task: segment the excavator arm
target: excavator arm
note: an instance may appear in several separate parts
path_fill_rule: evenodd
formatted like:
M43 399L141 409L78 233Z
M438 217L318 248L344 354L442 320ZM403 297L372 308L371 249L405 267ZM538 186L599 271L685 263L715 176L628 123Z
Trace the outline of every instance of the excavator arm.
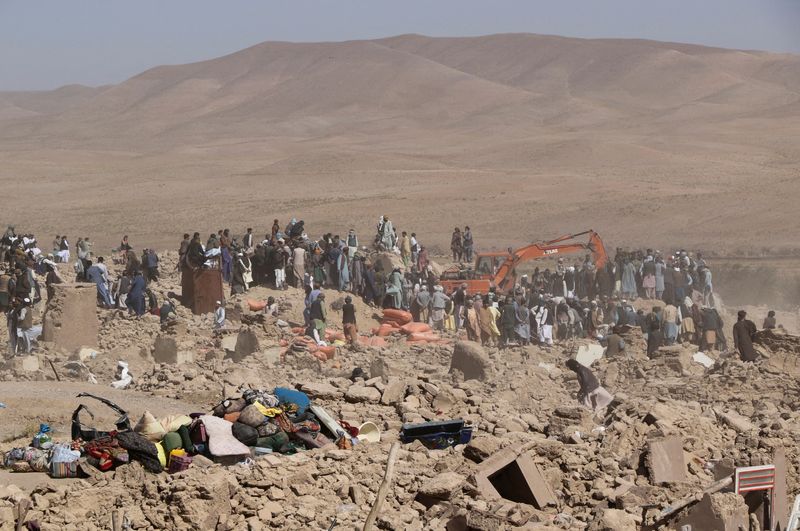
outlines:
M500 292L511 292L516 282L516 269L521 263L544 258L556 257L567 254L573 254L587 251L591 253L595 264L597 268L603 267L608 259L602 240L597 233L592 230L588 230L580 233L567 235L545 242L535 243L516 250L509 257L499 268L493 282ZM589 238L588 243L563 243L588 234Z

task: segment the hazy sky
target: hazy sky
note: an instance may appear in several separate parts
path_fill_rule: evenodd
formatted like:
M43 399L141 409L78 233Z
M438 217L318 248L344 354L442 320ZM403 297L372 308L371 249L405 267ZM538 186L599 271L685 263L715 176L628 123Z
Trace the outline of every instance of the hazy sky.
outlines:
M217 57L266 40L325 41L382 37L405 33L418 33L435 36L460 36L510 32L529 32L584 37L611 37L642 38L696 43L727 47L800 53L800 0L359 0L0 0L0 90L47 89L71 83L94 85L118 82L155 65L182 63Z

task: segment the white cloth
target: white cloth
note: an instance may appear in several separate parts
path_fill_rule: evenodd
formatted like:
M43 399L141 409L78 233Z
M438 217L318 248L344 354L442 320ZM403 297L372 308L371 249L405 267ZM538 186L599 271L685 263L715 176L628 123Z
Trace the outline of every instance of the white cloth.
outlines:
M545 325L538 325L539 335L539 339L540 343L544 343L548 345L552 345L553 343L552 334L553 326L545 324Z
M225 323L225 308L221 306L215 310L214 328L222 328Z

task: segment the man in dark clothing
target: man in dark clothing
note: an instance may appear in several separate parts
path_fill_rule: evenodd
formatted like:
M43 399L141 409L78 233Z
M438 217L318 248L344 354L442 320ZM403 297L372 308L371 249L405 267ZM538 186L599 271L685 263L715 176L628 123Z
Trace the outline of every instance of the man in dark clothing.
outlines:
M352 297L348 296L345 299L345 303L342 308L343 316L343 326L345 338L352 346L358 343L358 334L356 318L355 307L352 303Z
M608 358L612 358L625 351L625 343L622 337L614 331L603 338L600 343L607 347L606 348L605 356Z
M742 361L754 361L758 359L758 355L753 347L752 340L757 330L755 324L751 321L746 319L746 313L743 309L738 312L738 321L733 327L733 336L735 349L739 352Z
M577 398L580 403L586 407L596 412L600 411L610 404L613 400L613 396L601 386L598 380L589 368L584 366L574 359L570 359L566 361L566 367L576 373L580 388Z
M318 345L325 340L326 318L325 297L325 293L319 293L316 298L312 303L310 307L310 312L311 326L308 335L314 338Z
M463 309L466 303L466 293L467 285L463 284L453 293L453 299L456 332L464 325L461 315L464 313Z
M245 250L252 248L254 245L254 237L252 228L247 228L247 232L243 238L243 246Z
M652 312L646 317L645 326L647 333L647 354L649 358L656 352L663 342L663 337L661 329L662 325L661 318L661 308L656 306L657 307L653 307Z
M205 260L205 253L201 242L199 233L195 232L193 237L187 248L186 257L186 264L192 268L198 268L203 267Z
M586 396L600 386L599 382L590 369L582 365L576 359L570 359L566 361L566 367L576 373L580 387L580 395Z
M146 276L146 282L158 282L158 267L159 259L154 249L145 249L143 255L142 263Z
M178 263L176 269L180 269L185 262L185 258L191 243L191 239L189 233L184 233L183 238L180 244L179 249L179 258Z
M500 320L501 328L501 342L502 346L508 346L511 341L515 338L516 312L514 305L513 299L511 296L507 296L501 311L501 316Z

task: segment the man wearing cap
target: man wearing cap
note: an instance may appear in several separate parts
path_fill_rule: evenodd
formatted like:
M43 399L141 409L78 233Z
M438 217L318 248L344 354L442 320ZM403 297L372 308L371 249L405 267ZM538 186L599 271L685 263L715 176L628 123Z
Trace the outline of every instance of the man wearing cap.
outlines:
M431 299L431 320L432 328L436 330L441 330L444 328L445 310L447 303L450 299L447 295L444 294L443 289L441 285L436 285L434 289L434 293Z
M746 311L740 310L737 315L738 319L737 323L733 325L733 336L735 349L739 352L742 361L754 361L758 359L758 355L753 347L752 341L757 331L755 324L746 318Z

